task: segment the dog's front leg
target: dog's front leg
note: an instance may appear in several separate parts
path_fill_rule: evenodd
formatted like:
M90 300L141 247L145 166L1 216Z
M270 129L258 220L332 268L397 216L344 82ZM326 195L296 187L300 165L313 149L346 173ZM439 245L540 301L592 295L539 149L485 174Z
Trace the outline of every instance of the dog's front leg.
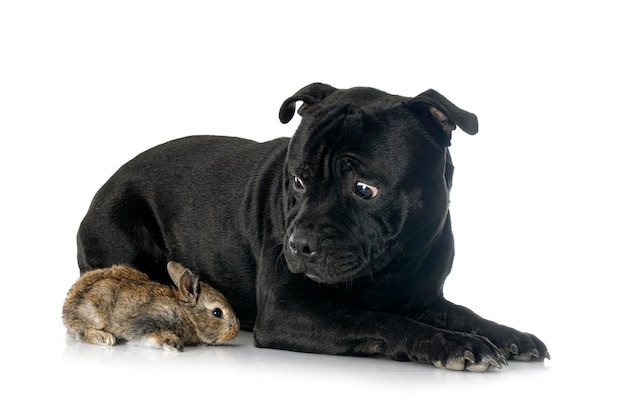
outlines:
M429 311L424 312L424 316L419 316L418 320L433 326L450 330L480 335L486 337L499 348L502 353L509 359L525 361L550 359L550 355L545 344L533 334L525 333L483 318L464 306L456 305L442 298L437 303L432 305Z
M418 322L405 316L383 312L367 311L351 306L333 297L329 290L301 276L292 274L284 267L273 266L257 279L257 318L254 330L255 346L305 352L344 355L381 355L397 360L407 360L430 363L450 369L483 371L493 367L500 367L507 362L496 347L487 339L477 335L448 331Z

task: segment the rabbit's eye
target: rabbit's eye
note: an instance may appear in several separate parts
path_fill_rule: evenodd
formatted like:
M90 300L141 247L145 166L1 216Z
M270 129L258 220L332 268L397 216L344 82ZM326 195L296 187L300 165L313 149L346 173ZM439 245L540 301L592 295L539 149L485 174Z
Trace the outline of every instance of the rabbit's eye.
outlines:
M222 318L223 317L223 313L222 309L218 308L214 308L212 312L213 315L218 318Z

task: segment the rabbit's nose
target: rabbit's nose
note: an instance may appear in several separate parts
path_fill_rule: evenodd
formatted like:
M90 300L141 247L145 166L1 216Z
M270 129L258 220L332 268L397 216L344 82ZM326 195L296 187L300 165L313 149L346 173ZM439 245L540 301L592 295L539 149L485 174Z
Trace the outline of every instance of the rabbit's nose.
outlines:
M237 334L239 330L239 322L240 321L236 320L232 322L231 321L230 327L226 335L226 340L230 340L234 338Z

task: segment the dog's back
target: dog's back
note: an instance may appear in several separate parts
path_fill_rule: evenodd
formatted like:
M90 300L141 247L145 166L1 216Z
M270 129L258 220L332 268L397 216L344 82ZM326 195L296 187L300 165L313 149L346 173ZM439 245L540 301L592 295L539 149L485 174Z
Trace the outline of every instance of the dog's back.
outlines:
M251 328L256 312L254 298L256 266L253 248L243 248L240 244L261 241L257 234L274 221L269 218L256 218L252 214L267 214L260 207L282 204L266 202L270 195L246 193L251 189L262 191L281 188L282 170L288 139L278 139L263 144L239 138L208 136L192 136L168 142L143 152L120 168L96 194L78 232L78 262L81 273L91 270L118 264L130 265L163 283L169 283L169 276L164 268L168 260L176 260L197 271L210 283L223 292L232 304L244 325ZM259 181L267 184L259 188Z

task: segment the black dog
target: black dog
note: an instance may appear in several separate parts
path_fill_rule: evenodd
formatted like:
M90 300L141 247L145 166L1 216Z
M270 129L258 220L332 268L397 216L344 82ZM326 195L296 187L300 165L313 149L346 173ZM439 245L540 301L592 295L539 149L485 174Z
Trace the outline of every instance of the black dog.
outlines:
M236 138L194 136L169 142L142 153L121 168L97 193L78 233L78 261L81 272L118 263L131 265L160 281L167 282L166 261L175 260L194 269L229 298L245 328L253 329L256 346L327 354L383 355L393 359L426 362L449 369L482 371L505 364L507 359L542 360L549 356L545 345L535 337L481 318L468 309L443 299L443 283L451 268L454 250L448 208L453 169L448 149L455 126L472 135L479 131L476 116L459 108L432 89L410 99L369 88L338 89L319 83L306 86L283 103L278 116L284 124L292 119L297 101L302 120L294 136L262 143Z

